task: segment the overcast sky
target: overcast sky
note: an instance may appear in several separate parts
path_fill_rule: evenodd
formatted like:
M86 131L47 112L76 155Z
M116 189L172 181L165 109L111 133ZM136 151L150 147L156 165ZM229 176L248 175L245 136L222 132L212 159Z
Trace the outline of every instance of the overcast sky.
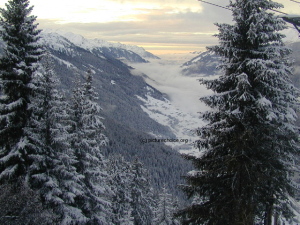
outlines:
M212 35L218 32L214 22L227 23L231 23L231 11L216 7L194 0L53 0L49 1L43 0L31 0L31 5L35 6L33 14L38 17L39 28L61 29L80 34L88 38L99 38L110 41L141 46L151 52L158 54L170 52L183 52L205 50L205 46L216 44L217 40ZM299 4L289 0L276 0L286 6L281 11L292 14L300 14L300 2ZM230 0L206 0L206 1L224 6L228 4ZM297 32L291 30L288 35L292 38L297 38ZM4 7L7 0L0 0L0 7Z

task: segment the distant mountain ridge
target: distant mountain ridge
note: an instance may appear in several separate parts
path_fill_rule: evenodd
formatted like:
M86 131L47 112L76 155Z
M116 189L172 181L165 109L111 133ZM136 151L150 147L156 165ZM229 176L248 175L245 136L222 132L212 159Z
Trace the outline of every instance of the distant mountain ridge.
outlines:
M183 75L188 76L208 76L217 75L221 72L216 68L220 63L221 61L221 57L211 52L207 51L201 53L187 62L182 65L182 71Z
M212 52L206 51L199 54L195 53L197 54L197 56L186 62L181 66L182 70L182 74L186 76L192 76L196 77L201 76L209 76L220 75L221 71L216 67L221 64L222 57L219 56ZM298 88L300 88L300 59L299 55L300 49L300 41L295 41L293 42L285 44L288 45L286 46L292 49L292 53L290 57L294 62L292 66L294 67L294 75L292 78L293 82L295 83Z
M99 39L88 39L80 35L69 32L56 31L48 30L44 30L41 34L42 38L48 43L52 40L51 36L55 35L56 36L60 36L64 38L73 44L84 49L94 53L95 54L101 53L108 56L122 60L126 60L130 62L146 63L148 59L158 59L160 58L151 53L145 50L144 48L133 45L127 45L119 43L114 43Z

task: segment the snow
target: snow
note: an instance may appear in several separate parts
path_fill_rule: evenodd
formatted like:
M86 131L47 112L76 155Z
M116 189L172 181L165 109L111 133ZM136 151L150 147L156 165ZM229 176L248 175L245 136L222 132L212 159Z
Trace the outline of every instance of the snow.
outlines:
M26 145L27 146L28 145L28 141L27 138L22 138L17 144L17 149L24 149Z
M63 46L62 42L68 41L73 44L87 50L91 51L94 49L105 47L110 48L118 48L133 52L139 55L143 58L155 57L150 53L148 52L143 48L138 46L132 45L125 45L125 44L109 42L104 40L98 39L88 39L82 36L83 35L76 34L69 32L65 32L61 30L57 30L47 29L42 31L42 36L45 41L49 42L54 49L58 50L62 48ZM55 42L55 37L59 36L59 35L63 36L66 40L62 40L60 37L60 42L56 43Z
M263 97L259 99L258 100L259 105L269 107L273 106L272 105L272 104L269 100L264 97Z
M167 99L161 100L154 98L147 94L146 99L139 96L136 96L145 104L140 106L150 117L159 123L166 126L170 128L175 135L178 140L183 140L185 141L173 142L164 142L168 145L181 150L186 149L192 149L194 141L197 139L196 135L196 129L204 124L203 123L198 117L199 116L194 116L188 113L183 112L183 111L176 107Z
M22 106L24 104L25 100L22 98L17 99L19 100L10 103L5 106L5 109L9 112L13 111L20 106Z
M197 139L196 135L196 129L203 123L199 118L195 117L190 114L182 112L182 111L174 106L170 101L166 99L162 100L157 99L148 94L145 99L140 96L135 96L143 102L141 105L142 110L148 114L150 118L163 125L169 127L179 141L177 142L169 141L163 142L166 144L173 147L174 149L187 150L192 150L194 141ZM167 138L165 137L156 137L159 138Z
M6 168L0 175L0 179L7 178L8 178L14 174L15 174L16 170L17 172L18 166L17 164Z
M64 64L69 68L76 68L76 66L75 66L71 63L67 61L61 59L53 55L52 56L53 58L57 60L60 64Z
M41 38L40 40L41 44L46 44L48 45L55 50L61 51L59 50L65 50L66 48L71 46L71 43L66 39L62 38L59 34L55 33L49 33L44 31L44 32L41 33Z

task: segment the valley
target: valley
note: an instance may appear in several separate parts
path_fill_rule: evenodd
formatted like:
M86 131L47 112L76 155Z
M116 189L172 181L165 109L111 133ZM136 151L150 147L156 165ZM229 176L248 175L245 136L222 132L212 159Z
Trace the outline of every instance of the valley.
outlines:
M149 96L143 100L145 104L142 109L152 118L159 123L169 127L177 138L188 138L188 145L183 146L179 143L166 143L175 149L181 151L194 150L194 142L197 138L196 133L196 129L204 123L199 118L199 113L207 109L205 105L199 101L200 97L209 93L209 92L205 87L200 85L197 77L186 77L182 75L180 60L177 56L175 60L162 58L160 59L150 60L150 62L145 64L137 63L130 63L130 66L134 68L131 73L137 76L143 76L146 82L161 92L168 96L163 101L152 98ZM185 59L189 56L183 55L181 56Z
M37 8L27 0L9 0L0 6L0 224L15 225L27 224L36 225L143 225L216 224L298 224L300 220L299 131L300 41L291 38L289 26L284 21L293 24L298 36L299 17L273 0L232 0L225 6L201 0L191 4L180 1L158 2L91 1L78 4L76 1L50 2L44 12L36 1Z

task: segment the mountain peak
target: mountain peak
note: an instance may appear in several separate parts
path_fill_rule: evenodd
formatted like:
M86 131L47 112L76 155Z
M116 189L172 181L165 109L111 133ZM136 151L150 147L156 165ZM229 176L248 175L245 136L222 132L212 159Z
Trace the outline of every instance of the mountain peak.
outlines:
M139 56L144 59L145 63L147 60L145 59L150 58L158 59L160 58L156 56L149 52L148 52L143 48L138 46L132 45L125 45L127 44L109 42L101 39L96 38L94 39L88 39L83 36L79 34L75 34L71 32L66 32L59 30L54 30L46 29L48 30L43 30L43 33L54 33L58 34L62 36L75 45L89 51L98 50L102 48L106 48L117 49L126 50L127 52L131 52L138 55ZM121 53L120 57L124 57Z

